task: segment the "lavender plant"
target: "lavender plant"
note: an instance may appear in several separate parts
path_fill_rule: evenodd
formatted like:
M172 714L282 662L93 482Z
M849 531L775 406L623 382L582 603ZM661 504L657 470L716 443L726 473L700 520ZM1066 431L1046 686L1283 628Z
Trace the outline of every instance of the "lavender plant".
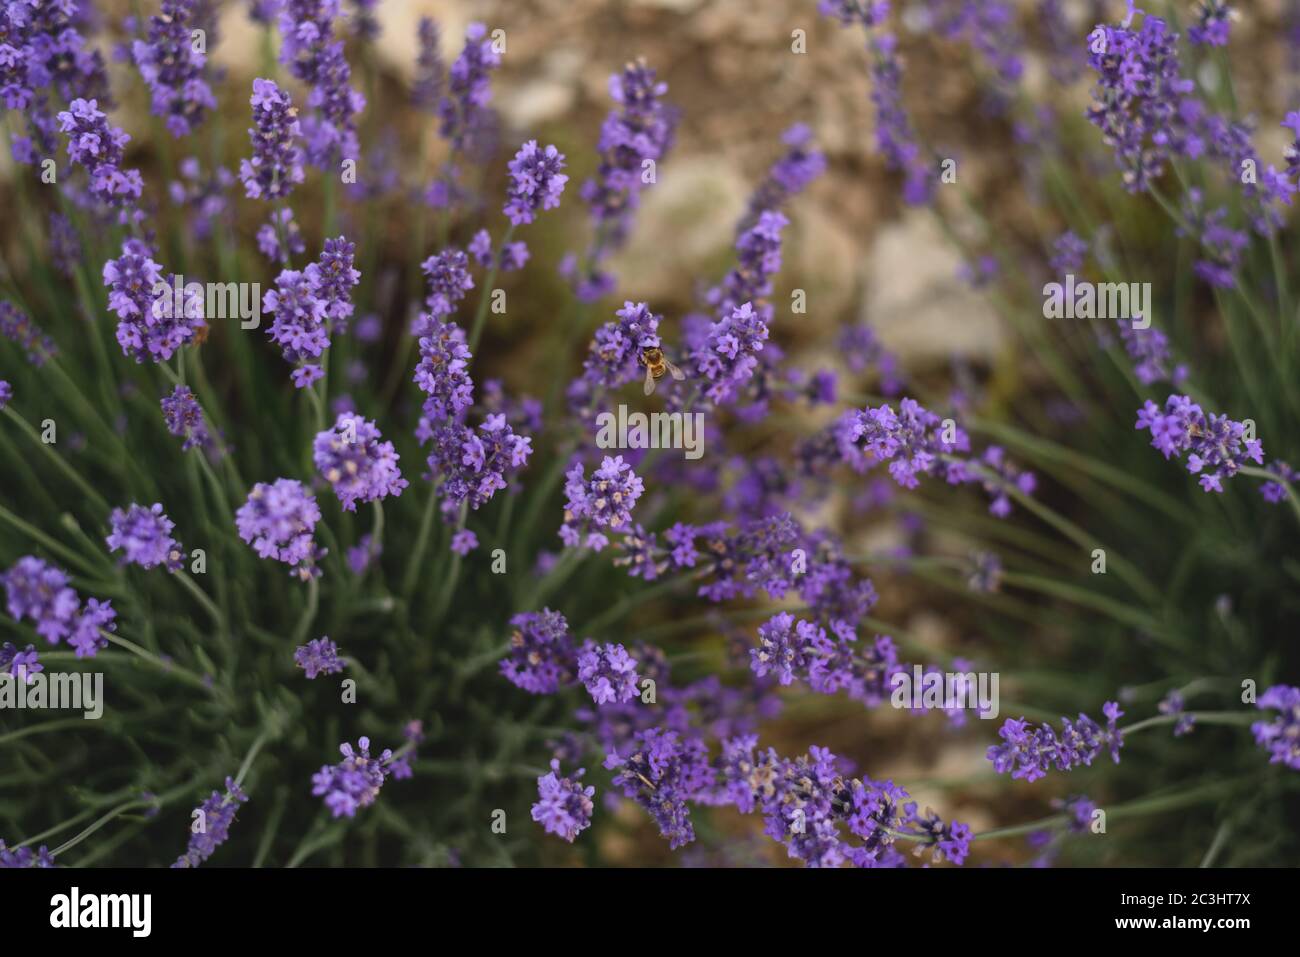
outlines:
M495 75L509 60L492 25L472 23L457 57L443 57L440 24L422 19L412 85L401 91L368 50L380 32L374 4L275 0L246 5L267 49L256 79L213 69L214 4L166 0L117 23L77 0L0 2L0 100L15 170L0 261L0 867L727 862L750 840L768 864L877 867L1018 863L1269 863L1300 847L1284 813L1300 787L1300 605L1297 316L1287 244L1300 144L1273 156L1232 89L1233 4L1095 5L1096 22L1074 22L1057 3L916 1L904 12L867 0L807 0L807 23L876 130L867 155L825 155L813 116L789 116L752 181L727 264L699 270L697 291L663 304L623 297L638 212L673 166L679 122L692 109L645 59L610 67L608 116L583 128L516 129L492 106ZM828 366L806 345L787 256L809 190L860 188L866 167L915 215L933 216L1010 332L1014 390L990 374L975 389L903 363L869 324L837 315ZM981 200L993 188L930 144L961 134L1005 149L1028 219ZM95 725L14 703L56 675L104 674L107 700ZM972 119L932 128L916 89L946 56L968 67ZM1047 289L1067 279L1101 295L1149 282L1145 311L1048 319ZM667 441L597 442L598 422L632 408L665 416ZM913 781L909 756L943 747L975 755L977 772ZM905 620L926 602L971 636L954 647ZM679 456L671 435L701 420L702 457ZM632 834L634 855L607 859L604 830ZM1050 83L1030 90L1025 63L1045 56ZM116 47L127 70L109 87L103 53ZM858 59L831 52L842 29L864 50ZM1267 122L1300 136L1300 109ZM884 552L864 545L881 531L904 543ZM1055 110L1083 90L1087 109ZM398 143L420 161L393 164Z

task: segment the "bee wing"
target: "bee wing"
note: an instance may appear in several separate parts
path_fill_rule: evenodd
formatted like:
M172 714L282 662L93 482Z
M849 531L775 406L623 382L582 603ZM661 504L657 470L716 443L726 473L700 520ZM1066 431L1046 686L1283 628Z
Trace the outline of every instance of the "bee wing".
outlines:
M664 364L674 380L681 381L686 378L684 373L676 366L669 361L665 360Z
M656 383L651 366L647 366L644 382L644 394L648 396L655 392Z

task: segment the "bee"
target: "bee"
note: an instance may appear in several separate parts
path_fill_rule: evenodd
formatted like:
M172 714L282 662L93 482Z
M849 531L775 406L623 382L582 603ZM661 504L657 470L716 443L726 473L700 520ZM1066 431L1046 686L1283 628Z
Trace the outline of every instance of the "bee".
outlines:
M660 348L651 346L643 349L640 356L640 362L647 368L644 383L644 395L653 395L658 380L662 378L667 371L673 379L680 381L685 379L685 374L677 367L667 360Z

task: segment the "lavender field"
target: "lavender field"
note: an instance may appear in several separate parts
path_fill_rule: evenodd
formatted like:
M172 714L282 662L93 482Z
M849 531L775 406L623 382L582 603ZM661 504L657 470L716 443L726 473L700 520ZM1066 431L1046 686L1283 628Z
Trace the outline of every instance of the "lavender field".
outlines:
M1300 3L1205 0L570 0L0 0L0 654L0 867L1249 867L1300 861L1300 257L1293 243L1300 172Z

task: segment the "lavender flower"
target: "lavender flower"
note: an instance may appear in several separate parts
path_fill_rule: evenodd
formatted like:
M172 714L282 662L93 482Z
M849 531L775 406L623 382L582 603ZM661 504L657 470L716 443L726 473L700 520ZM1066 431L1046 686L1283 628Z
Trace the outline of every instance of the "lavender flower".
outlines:
M751 226L763 212L775 210L793 196L802 192L817 178L826 171L826 156L815 147L812 130L806 124L796 123L784 131L781 138L787 150L771 167L766 178L755 190L750 198L746 216L741 222Z
M1266 466L1266 470L1277 477L1278 481L1266 482L1260 486L1259 492L1269 504L1277 504L1287 499L1287 484L1300 482L1300 473L1290 467L1286 462L1279 460L1274 460Z
M101 633L115 631L116 613L109 602L101 602L93 598L88 599L84 607L76 593L69 585L69 577L63 570L33 556L24 556L0 577L0 583L7 592L7 611L14 620L30 619L34 624L35 630L51 644L57 644L66 639L78 657L93 657L109 642Z
M312 284L315 294L322 302L324 316L331 331L344 331L348 320L353 314L354 308L351 302L351 291L360 282L360 272L354 268L355 245L342 236L325 240L321 255L317 261L308 265L306 272Z
M313 680L320 675L336 674L344 670L347 662L339 657L336 644L325 635L297 648L294 653L295 666L304 669L307 679Z
M986 448L980 460L981 464L994 478L982 478L982 484L991 501L989 509L990 513L999 518L1006 518L1012 510L1011 501L1008 489L1014 489L1025 495L1031 495L1036 487L1037 481L1034 473L1020 469L1005 457L1005 451L999 446L993 445Z
M171 867L176 868L191 868L199 866L208 860L217 848L227 840L230 826L234 821L239 805L248 801L248 797L232 777L226 777L225 782L225 792L213 791L199 808L203 827L195 832L192 828L187 850Z
M399 457L391 441L381 441L381 434L375 423L353 413L343 413L337 419L334 427L317 434L313 446L313 458L318 471L332 487L345 511L355 511L357 502L378 501L390 495L399 496L408 484L401 476L398 464Z
M168 185L169 195L173 202L188 209L192 215L190 221L196 239L208 240L219 221L226 220L230 205L227 194L234 181L234 175L224 166L217 166L207 177L203 175L199 160L195 157L186 157L179 165L178 170L182 179L171 181Z
M619 108L610 112L602 125L598 146L599 160L595 174L582 185L580 195L589 208L595 232L579 270L576 257L567 258L562 271L573 282L579 301L592 302L613 288L614 277L601 268L601 263L626 242L648 170L665 157L673 143L677 115L661 101L668 87L656 79L655 71L640 60L630 63L609 78L609 94Z
M212 448L214 443L210 434L201 408L188 387L181 385L176 385L171 394L162 398L161 405L167 429L172 435L183 438L182 450L187 451L193 448L198 448L206 451Z
M296 365L311 359L319 358L330 343L330 332L327 323L327 302L318 295L318 286L313 275L306 271L284 270L277 276L275 288L264 294L263 311L275 316L268 330L268 337L280 346L285 360ZM306 383L294 382L301 388Z
M396 771L393 752L388 748L377 758L370 757L369 738L361 736L355 749L348 743L343 743L338 747L344 759L336 765L325 765L313 777L313 796L324 796L324 803L334 817L354 817L357 811L374 803L387 777Z
M792 614L783 612L776 615L758 629L758 647L750 651L752 669L759 678L774 673L782 685L790 685L796 676L806 674L817 645L826 643L825 631L813 623L802 620L796 621Z
M339 0L284 0L280 10L279 25L284 41L281 51L281 60L293 75L309 86L307 104L315 112L304 121L302 126L309 162L323 169L336 165L340 158L356 159L359 154L354 115L364 109L365 97L350 87L351 71L344 54L344 42L333 40L333 21L339 14Z
M0 674L9 674L29 684L33 681L36 674L44 670L44 666L39 663L39 658L34 646L29 644L26 648L21 650L11 643L5 642L0 647Z
M1188 39L1193 44L1223 47L1228 44L1232 21L1237 15L1235 10L1224 0L1201 0L1197 11L1196 22L1188 27Z
M69 218L58 212L50 212L48 221L49 225L48 232L50 257L56 269L67 278L73 278L82 256L82 247L79 235Z
M714 784L714 773L708 762L706 748L700 740L683 738L675 731L651 728L635 735L622 753L609 753L603 765L608 769L617 770L612 781L623 793L648 811L673 850L696 839L686 802L696 800Z
M998 733L1005 743L989 747L987 755L998 774L1011 772L1011 777L1031 782L1045 776L1048 770L1068 771L1082 765L1089 765L1104 750L1109 750L1112 760L1118 763L1120 749L1123 743L1122 733L1116 728L1116 722L1124 713L1115 702L1106 702L1102 709L1107 722L1104 729L1085 714L1080 714L1076 723L1062 717L1062 729L1059 733L1049 725L1034 726L1023 719L1007 719Z
M1143 385L1150 385L1156 382L1166 381L1176 386L1187 378L1188 368L1184 365L1171 366L1172 359L1168 339L1162 331L1153 327L1138 329L1129 322L1122 320L1117 320L1120 337L1126 351L1134 365L1134 373Z
M1099 26L1089 38L1089 66L1099 74L1087 118L1102 131L1104 142L1114 149L1127 191L1143 192L1163 171L1173 144L1168 132L1184 97L1192 91L1193 83L1181 76L1175 35L1159 17L1146 17L1139 32L1125 26Z
M551 772L538 778L538 801L533 804L531 810L531 818L542 825L547 833L552 833L572 843L580 832L590 826L594 805L592 800L596 789L591 786L583 787L580 781L586 770L581 768L571 776L561 776L559 759L551 759Z
M464 332L454 323L443 323L431 320L424 336L419 341L421 359L416 368L414 381L426 395L423 405L423 413L433 424L460 418L473 402L473 382L467 371L472 357L465 343Z
M969 451L969 437L958 427L947 428L939 417L907 397L900 401L897 414L889 405L848 413L838 428L840 448L845 460L857 471L864 472L874 464L888 462L889 473L900 486L915 489L921 475L938 475L953 484L967 480L968 474L961 464L948 461L944 457Z
M536 140L529 140L523 144L509 164L510 182L507 189L507 201L503 211L513 225L530 224L538 212L555 208L559 204L568 176L560 172L565 166L565 158L553 144L540 149Z
M253 149L253 157L241 161L240 173L248 198L285 199L292 191L294 186L304 180L302 149L297 144L302 136L302 130L290 98L273 80L258 78L253 81L253 92L250 101L253 111L254 126L248 130Z
M27 359L33 366L40 367L49 359L57 355L57 348L53 340L38 327L25 312L6 299L0 302L0 335L14 343L24 351Z
M153 114L165 118L165 124L174 137L187 136L203 119L207 111L216 108L216 101L205 77L206 53L196 49L191 36L198 0L163 0L160 14L149 18L147 39L134 41L132 48L134 61L151 93Z
M164 280L160 266L152 260L153 250L142 240L128 239L123 243L121 256L104 264L102 281L109 290L109 308L119 316L116 338L124 353L139 362L168 360L204 326L202 297L189 288L182 291L178 303L171 278Z
M490 113L487 106L491 99L490 74L501 62L490 40L484 39L487 33L486 25L476 22L467 26L463 51L450 68L447 92L439 102L440 134L451 146L453 153L473 153L483 146L484 134L491 124Z
M577 526L581 522L584 528L606 529L617 531L625 530L631 523L631 511L644 490L644 482L620 456L605 456L599 469L587 481L582 463L575 463L566 474L565 489L567 500L561 538L571 548L579 543L599 551L609 542L600 531L589 531L584 539Z
M838 350L851 372L860 374L874 368L880 379L879 389L883 395L893 396L902 391L904 384L898 358L883 345L872 328L864 322L845 328L836 342Z
M652 312L646 303L626 301L621 309L616 311L616 320L603 324L595 333L585 360L582 377L571 391L570 398L585 398L594 393L618 388L641 377L640 357L645 348L659 348L661 344L657 330L662 317Z
M818 11L821 15L838 20L843 26L850 26L856 23L868 28L878 26L887 16L890 8L888 0L819 0Z
M1053 254L1050 260L1051 268L1056 275L1064 275L1078 272L1083 268L1084 260L1089 248L1089 244L1071 230L1067 230L1053 243Z
M1179 737L1189 734L1194 729L1195 717L1185 712L1185 701L1183 695L1176 689L1171 691L1158 703L1158 710L1160 714L1175 717L1174 737Z
M317 563L325 552L316 545L313 537L315 526L322 516L316 500L299 481L281 478L272 484L256 483L245 504L236 511L236 528L242 540L253 547L260 557L273 559L291 566L294 573L304 580L321 575Z
M111 552L123 551L123 564L135 564L147 570L161 565L174 572L183 567L184 547L170 535L175 525L164 513L160 502L148 507L133 504L126 510L114 509L110 518L111 532L106 541Z
M1260 721L1250 725L1257 744L1270 752L1270 763L1284 765L1293 770L1300 770L1300 688L1284 685L1275 685L1266 690L1259 698L1256 705L1259 710L1272 709L1279 713L1270 721Z
M1187 454L1186 465L1189 472L1200 475L1199 483L1204 491L1222 493L1222 479L1233 477L1247 461L1263 464L1263 447L1256 438L1246 439L1246 426L1219 414L1207 414L1187 396L1169 395L1163 410L1149 399L1139 411L1135 428L1149 430L1152 437L1151 445L1162 453L1166 459Z
M751 303L746 302L731 309L730 314L710 326L705 342L694 356L694 362L700 371L711 383L706 390L707 397L715 403L722 403L734 397L737 391L753 374L758 362L757 354L761 352L768 337L768 328L761 314L754 309Z
M445 81L445 65L441 57L439 28L434 20L429 17L421 17L417 28L418 48L416 75L412 89L412 102L424 112L435 112L441 99Z
M904 174L903 200L910 205L924 205L930 201L934 188L934 175L923 160L902 101L902 66L897 54L897 39L892 33L883 33L873 43L872 86L871 99L876 109L876 146L884 157L887 169Z
M138 170L123 170L124 147L131 138L121 129L108 124L106 114L98 109L98 100L79 98L71 100L69 109L58 114L59 129L68 136L67 152L73 162L86 168L90 176L90 190L93 198L119 213L119 221L125 223L139 215L130 208L140 200L144 182Z
M426 306L432 319L441 320L455 311L458 303L463 299L468 291L474 288L474 283L468 269L468 259L465 253L453 247L425 260L421 266L429 284L429 293L426 299ZM429 334L422 329L419 334L425 335ZM423 323L426 330L429 324Z
M487 415L476 431L459 422L446 422L434 428L432 433L433 449L427 460L430 474L441 476L444 509L449 516L462 501L475 511L507 486L506 477L525 467L532 451L530 438L516 435L503 414Z
M622 644L597 645L588 640L578 658L578 679L583 683L597 705L613 702L626 702L636 699L639 694L638 685L637 662L627 652Z
M569 630L567 621L561 613L544 609L540 612L529 612L516 615L510 621L513 630L510 639L510 650L499 666L502 674L517 687L534 694L551 694L573 681L577 672L577 653L575 641Z
M453 534L449 549L462 558L480 546L476 533L468 529L461 529Z
M54 857L49 851L47 845L40 845L37 851L33 852L31 848L18 848L11 850L7 848L4 841L0 839L0 869L54 868Z
M0 410L4 409L12 399L13 393L10 383L4 380L0 380Z
M479 265L486 269L496 268L504 272L518 271L527 263L530 254L526 242L516 241L505 244L499 254L495 253L489 232L484 229L477 232L466 248Z
M300 228L294 218L292 210L287 207L272 212L268 222L259 227L256 238L259 249L268 260L288 267L292 256L304 253L306 248ZM283 234L283 245L281 240Z

